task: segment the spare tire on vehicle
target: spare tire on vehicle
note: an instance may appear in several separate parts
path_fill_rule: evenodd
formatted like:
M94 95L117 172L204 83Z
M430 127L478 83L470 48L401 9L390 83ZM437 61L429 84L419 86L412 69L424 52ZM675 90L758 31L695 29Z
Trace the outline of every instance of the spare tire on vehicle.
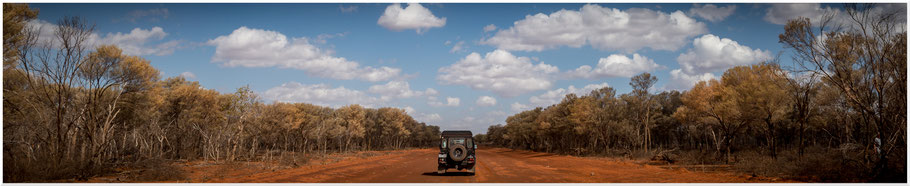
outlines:
M458 145L455 145L450 148L448 156L453 160L456 161L461 161L465 159L467 155L467 152L465 146L461 144L456 144Z

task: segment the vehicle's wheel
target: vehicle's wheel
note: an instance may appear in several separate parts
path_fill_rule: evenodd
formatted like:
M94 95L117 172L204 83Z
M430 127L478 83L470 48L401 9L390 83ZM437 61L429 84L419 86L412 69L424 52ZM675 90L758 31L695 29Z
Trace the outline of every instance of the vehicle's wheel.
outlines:
M449 150L449 154L448 154L451 159L455 161L460 161L464 160L467 155L467 152L465 146L460 144L454 146Z

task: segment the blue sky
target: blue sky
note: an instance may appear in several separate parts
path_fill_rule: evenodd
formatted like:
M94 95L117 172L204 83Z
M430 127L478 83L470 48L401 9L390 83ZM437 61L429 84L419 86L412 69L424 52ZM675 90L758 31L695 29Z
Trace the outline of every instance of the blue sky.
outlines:
M95 43L120 45L126 53L144 57L162 72L162 78L181 76L200 82L205 87L228 93L247 84L266 101L305 102L334 107L355 103L371 107L403 107L418 120L447 129L469 129L482 134L489 125L504 123L505 118L521 110L555 103L568 92L584 93L591 89L607 85L622 93L630 92L629 76L647 71L657 76L656 91L689 89L696 81L719 77L725 69L738 65L754 64L772 58L785 50L776 38L782 31L785 20L802 16L816 20L825 12L842 12L841 4L548 4L393 4L383 3L337 4L55 4L37 3L30 6L40 10L39 20L31 25L48 25L65 16L80 16L96 24ZM906 3L881 8L906 10ZM783 52L781 60L784 66L790 63L789 54Z

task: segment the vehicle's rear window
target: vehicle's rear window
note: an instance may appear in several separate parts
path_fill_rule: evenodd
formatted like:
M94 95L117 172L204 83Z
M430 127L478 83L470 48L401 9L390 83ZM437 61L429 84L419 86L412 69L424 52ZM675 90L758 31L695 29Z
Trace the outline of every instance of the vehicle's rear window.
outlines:
M473 143L471 139L461 138L451 138L447 141L449 141L449 146L454 146L452 145L460 144L465 146L471 148L473 147Z

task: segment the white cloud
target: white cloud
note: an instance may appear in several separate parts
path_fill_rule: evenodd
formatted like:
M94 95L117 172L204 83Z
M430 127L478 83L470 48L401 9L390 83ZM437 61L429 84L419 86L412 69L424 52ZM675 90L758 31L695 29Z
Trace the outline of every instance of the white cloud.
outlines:
M123 50L124 53L134 55L147 55L151 54L160 56L172 54L177 46L178 42L174 41L165 42L154 46L150 46L146 45L151 41L160 41L167 35L161 27L154 27L150 30L135 28L129 33L109 33L102 37L94 36L96 44L111 44L116 45Z
M438 101L437 102L435 97L429 97L429 101L428 104L435 107L446 106L459 106L460 104L460 98L450 97L446 97L446 101L445 103Z
M694 40L692 49L685 53L678 55L677 60L684 73L689 74L699 74L722 70L735 66L741 65L745 65L772 59L772 55L769 51L765 51L738 44L737 42L727 38L721 38L712 34L708 34Z
M839 8L833 8L829 6L822 7L819 3L780 3L778 4L773 4L766 10L766 14L764 20L774 24L784 25L790 20L802 17L809 18L811 22L817 26L821 24L821 20L827 15L833 16L831 21L827 26L843 26L847 29L856 29L858 25L855 22L846 12ZM869 18L876 18L885 13L895 13L893 21L898 24L891 32L894 33L899 33L906 30L907 16L907 4L903 3L876 3L867 8ZM872 20L875 21L883 21L881 20Z
M360 91L356 90L348 89L342 86L333 88L325 84L302 84L295 82L289 82L276 87L270 88L261 95L268 100L283 102L298 102L307 103L325 106L336 107L352 104L359 104L368 107L376 106L383 101L375 97L371 97Z
M404 108L403 108L406 112L407 114L412 115L416 114L417 113L415 109L413 107L407 106Z
M308 38L293 38L289 39L284 35L278 32L259 29L252 29L245 27L240 27L227 36L220 36L207 42L215 47L215 54L212 58L212 62L219 62L226 66L233 67L239 66L246 67L273 67L300 69L313 76L344 80L357 79L374 82L388 80L398 76L402 69L387 67L361 67L359 63L340 57L334 57L332 51L321 49L311 44Z
M436 89L431 88L427 88L425 92L424 91L425 95L432 96L438 95L438 91L434 90Z
M381 95L382 100L389 100L392 98L404 98L417 97L427 95L435 95L438 93L435 89L429 88L424 91L417 91L411 90L408 82L402 81L389 81L388 83L380 85L374 85L369 88L368 92Z
M518 103L519 102L513 102L515 103L511 104L511 110L515 112L520 112L529 109L530 107L526 105Z
M183 77L187 79L195 79L196 77L197 76L193 73L188 71L186 72L184 72L179 75L179 76Z
M542 62L536 65L532 64L530 58L526 57L517 57L506 51L502 50L496 50L483 56L477 53L472 53L454 64L439 69L437 79L444 84L452 84L465 85L475 89L484 90L488 90L502 96L511 97L532 91L547 89L553 84L553 75L559 72L558 68L554 66L546 64Z
M840 10L829 7L822 8L820 4L816 3L779 3L773 4L766 10L766 14L764 20L771 23L783 25L787 23L787 21L801 17L809 18L813 23L817 23L826 13L832 13L839 14Z
M713 4L707 4L703 5L699 4L696 4L687 12L691 15L697 16L709 21L714 22L722 21L723 20L734 12L736 8L736 5L730 5L723 7L719 7Z
M342 33L330 34L320 34L312 41L315 43L322 44L326 44L328 39L331 39L337 37L342 37L346 35L348 33L346 32Z
M649 72L658 68L662 67L654 62L653 60L635 53L632 58L630 58L624 55L616 54L611 55L606 58L600 58L597 65L592 70L592 66L584 65L567 73L571 77L579 77L592 79L606 77L630 77L643 72Z
M452 53L461 52L466 50L464 46L464 41L458 41L451 49L449 52Z
M429 114L417 115L419 116L415 119L426 123L437 122L438 122L442 120L442 118L439 114L435 113L431 113L433 114Z
M154 27L150 29L133 28L129 33L123 33L119 32L113 33L108 33L102 36L97 33L91 33L85 41L91 51L96 47L102 45L115 45L122 49L124 54L133 55L155 55L160 56L172 54L179 44L179 42L175 40L165 42L161 42L168 34L160 27ZM26 23L28 27L34 29L39 29L38 41L44 44L50 44L50 46L59 46L59 40L54 33L58 25L46 21L35 19ZM158 45L152 43L158 42Z
M450 106L459 106L460 104L460 100L461 99L452 97L448 97L446 99L447 101L447 105Z
M491 106L495 105L497 101L495 98L488 96L481 96L476 100L475 104L481 106Z
M705 24L687 16L681 10L670 13L641 8L631 8L624 11L614 8L610 8L588 4L577 10L561 10L548 15L541 13L534 15L527 15L525 19L514 22L513 27L504 30L500 30L491 38L481 41L482 44L493 45L505 50L540 51L565 46L577 48L589 44L594 48L605 50L619 50L631 52L647 47L656 50L664 50L673 51L685 45L689 38L708 32Z
M409 3L407 7L403 9L400 4L393 4L388 6L377 22L380 25L390 30L399 31L407 29L415 29L418 34L421 34L434 27L443 27L446 23L446 17L440 18L433 15L431 11L417 3Z
M442 117L439 114L435 113L428 114L424 113L417 112L413 107L408 106L403 109L405 110L407 114L411 115L416 120L420 122L430 123L442 121Z
M586 95L592 91L605 87L610 86L606 83L599 84L589 84L581 88L577 88L572 85L570 85L567 89L561 88L553 90L550 90L540 95L530 97L529 101L533 106L544 107L558 103L568 94L572 93L581 96Z
M490 24L488 25L483 27L483 31L486 32L488 32L496 30L497 28L494 24Z
M665 84L665 89L670 90L688 90L693 86L700 81L706 81L717 78L711 73L705 73L693 75L686 74L680 69L675 69L670 72L671 77L670 82Z

